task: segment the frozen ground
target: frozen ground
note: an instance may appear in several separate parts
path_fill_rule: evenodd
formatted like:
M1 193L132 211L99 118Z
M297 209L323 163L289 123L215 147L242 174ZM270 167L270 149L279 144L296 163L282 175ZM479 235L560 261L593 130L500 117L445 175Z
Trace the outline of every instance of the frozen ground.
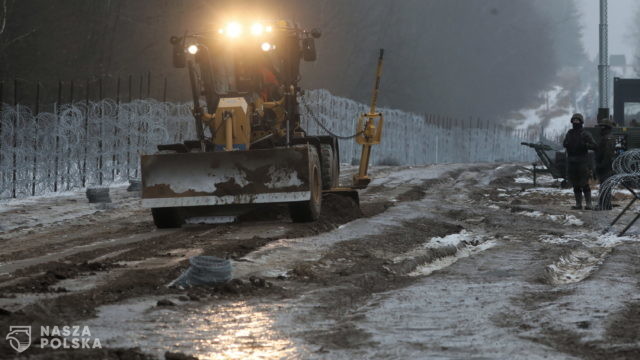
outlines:
M166 352L189 354L201 359L285 358L392 359L418 358L441 359L509 359L640 358L640 291L640 237L636 227L624 238L600 232L621 208L608 212L570 211L572 193L558 188L553 178L541 177L539 188L533 189L530 177L517 164L373 168L375 180L361 195L362 214L340 198L326 197L322 220L311 224L291 224L283 207L258 210L234 224L191 224L179 230L156 230L134 194L114 188L112 206L90 207L79 193L2 205L0 223L5 226L0 241L0 326L85 324L103 344L103 350L49 350L33 346L22 354L34 359L107 358L164 358ZM187 267L187 258L200 253L232 258L235 280L224 286L180 290L165 287ZM16 355L0 335L0 358L10 358ZM629 199L622 191L614 196L619 205ZM346 180L353 168L342 168Z

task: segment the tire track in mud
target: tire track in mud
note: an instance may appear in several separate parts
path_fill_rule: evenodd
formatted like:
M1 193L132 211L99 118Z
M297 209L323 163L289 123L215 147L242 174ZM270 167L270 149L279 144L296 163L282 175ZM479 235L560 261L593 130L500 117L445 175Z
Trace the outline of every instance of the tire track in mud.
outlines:
M325 324L329 319L334 322L330 329L305 331L302 335L307 342L320 346L320 353L332 349L356 348L369 345L369 334L355 325L360 317L358 309L377 294L388 292L406 287L419 279L411 273L423 265L436 263L441 260L452 259L441 266L445 267L456 261L456 256L470 248L481 247L491 236L483 236L476 240L453 245L425 248L424 244L434 239L460 233L464 228L484 233L484 224L466 224L458 217L445 216L433 213L432 217L408 220L377 235L338 242L319 259L297 262L288 273L289 277L286 283L289 288L297 283L307 284L306 293L313 292L315 305L312 311L305 311L296 322ZM445 202L449 193L461 191L454 187L458 178L464 171L449 172L440 178L427 180L420 185L413 185L396 199L420 200L430 191Z
M364 215L372 217L410 202L424 201L429 206L420 208L424 213L396 226L387 227L384 232L335 243L317 259L296 261L285 277L269 280L271 287L256 287L247 281L225 288L199 289L186 295L196 295L202 302L188 302L190 316L197 316L198 307L228 301L244 301L248 299L285 304L285 312L292 312L296 323L305 325L307 329L292 331L307 343L316 345L318 357L333 355L333 350L362 349L375 345L370 332L359 325L367 315L364 307L374 307L381 296L414 285L421 277L408 276L422 265L452 258L468 247L480 247L483 243L425 249L423 245L433 237L443 238L451 234L459 234L462 229L485 236L482 241L499 239L499 246L486 253L497 259L507 249L522 258L502 259L528 268L520 271L524 280L523 289L513 289L515 295L511 302L513 312L496 315L495 323L530 341L540 343L567 354L584 355L592 347L578 345L583 334L560 329L564 335L557 335L553 316L541 311L551 306L562 310L562 303L579 294L579 286L585 282L551 285L545 277L545 268L556 261L570 249L570 245L539 242L539 234L550 234L559 238L575 232L575 228L549 218L536 218L515 214L508 198L489 195L495 192L493 188L484 189L482 184L495 181L482 179L496 167L485 165L447 172L435 179L410 181L395 180L398 184L375 184L362 194ZM200 249L205 253L218 255L223 253L237 259L271 245L279 239L324 234L340 225L320 222L307 227L284 223L277 215L269 220L274 227L284 227L283 236L260 236L237 239L238 225L188 228L158 239L76 255L66 260L78 264L87 259L95 259L102 264L158 258L177 249ZM64 294L48 303L39 302L9 317L13 320L50 322L56 318L83 319L93 316L98 306L105 304L118 304L125 300L141 296L164 297L185 295L165 288L164 284L178 276L185 263L177 256L165 256L178 264L164 268L127 270L105 284L87 291ZM606 315L618 319L618 327L632 333L637 327L635 320L628 321L636 309L632 300L628 307ZM500 269L478 269L470 270L498 278L506 276ZM450 266L463 268L481 256L475 256ZM445 269L429 276L440 277L445 281L452 270ZM24 275L30 277L38 271L46 274L48 263ZM619 337L614 320L609 331L613 338ZM505 186L509 182L497 179L494 186ZM581 318L572 326L588 326ZM607 353L599 347L593 354ZM523 249L524 255L518 254L517 249ZM9 324L0 320L0 326Z
M14 322L31 323L49 323L62 320L69 321L95 316L95 309L100 305L120 302L133 297L153 295L158 296L175 294L174 290L165 288L164 285L179 275L186 258L177 265L164 268L130 270L118 268L118 263L125 261L133 261L161 255L178 247L201 247L205 254L228 254L234 257L240 257L276 239L257 236L246 239L234 239L236 225L225 225L210 227L195 227L156 236L136 243L119 245L79 253L64 259L62 263L47 263L22 270L20 274L26 281L11 285L2 290L9 290L19 294L38 289L48 294L59 282L85 276L85 260L103 258L94 264L104 267L107 273L111 270L120 274L102 284L88 290L68 293L55 293L53 298L36 302L2 319L2 326ZM304 237L328 231L352 219L342 214L327 221L321 221L311 226L295 224L286 225L288 236ZM367 201L370 197L365 193L363 207L364 216L374 216L393 206L395 202L387 200ZM401 191L395 203L415 200L422 197L425 189L432 185L429 181L420 190L414 186ZM261 297L278 292L280 287L276 286L269 290L260 290ZM237 289L221 289L223 295L230 290L229 296L236 296ZM100 269L89 269L91 273L100 273ZM367 276L356 281L366 282ZM211 238L217 238L216 243L211 243ZM251 296L252 290L245 296ZM408 268L406 263L401 266Z
M640 301L632 302L622 309L606 315L606 339L615 339L613 346L607 346L606 341L584 341L584 334L578 334L570 329L554 327L554 320L563 319L561 315L540 316L539 311L550 305L563 309L564 305L563 300L567 297L572 297L573 306L580 306L579 300L582 294L576 294L574 282L570 283L568 288L562 284L551 284L546 276L548 265L568 252L565 246L551 246L545 243L537 244L540 234L551 234L557 237L561 237L575 233L574 221L565 217L550 216L539 218L519 215L508 206L499 206L494 208L492 204L483 203L482 196L475 196L476 203L488 212L497 210L513 214L508 216L489 216L476 220L478 213L477 209L465 207L455 210L447 210L445 214L449 218L485 224L486 229L503 238L507 247L529 248L525 257L534 256L539 258L530 258L528 266L532 266L525 278L530 283L524 287L524 292L511 300L518 309L528 309L496 315L495 323L500 326L514 329L516 334L522 338L551 347L562 353L587 358L599 359L620 358L640 358L637 341L640 337L640 313L635 312ZM332 329L309 332L306 337L307 341L321 346L318 353L325 353L327 349L364 349L378 345L366 329L353 325L363 320L364 313L358 310L366 296L361 299L345 300L342 309L352 309L342 312L336 311L341 306L327 306L326 312L338 312L334 317L336 324ZM579 318L570 324L579 329L590 328L591 322ZM338 298L345 291L349 292L349 287L340 287L332 294ZM373 354L364 350L356 354L367 356ZM544 357L554 353L547 350L541 352ZM348 354L347 358L353 356L352 352L347 351L341 354ZM629 332L627 336L619 336L621 331ZM588 227L596 227L598 223L590 223ZM400 284L394 289L400 289L406 286ZM522 316L533 312L533 316ZM428 349L428 345L423 345L422 349ZM328 295L327 300L331 301L332 296ZM588 309L594 306L591 302ZM637 286L637 278L633 284ZM309 320L304 317L301 321ZM447 353L455 357L454 353ZM354 340L349 342L351 336Z
M179 247L201 247L204 254L227 255L234 257L240 257L278 238L255 236L243 239L234 239L236 225L221 225L219 226L195 226L172 232L152 234L150 238L126 244L116 244L97 249L82 251L63 258L56 262L47 262L35 265L16 271L14 281L2 284L2 293L6 296L12 293L19 298L21 294L40 293L46 295L46 300L42 301L36 300L32 305L28 305L17 311L10 312L0 320L0 326L18 322L28 324L51 323L81 319L95 315L95 309L100 305L118 302L134 297L146 295L160 296L176 292L163 286L178 276L185 264L186 257L176 265L149 270L143 269L126 269L119 263L147 259L151 257L160 257ZM328 231L353 218L342 214L329 218L325 217L311 226L281 223L272 226L287 228L286 236L307 236ZM56 284L70 280L85 278L115 271L118 275L107 278L103 283L86 290L67 293L65 288L57 288ZM392 205L389 201L363 203L364 216L373 216L385 210ZM82 245L82 236L78 236L78 242ZM46 238L46 233L38 235ZM256 226L262 226L257 223L252 223ZM216 239L212 244L211 239Z
M528 280L530 284L519 294L510 300L515 309L496 317L496 324L511 329L521 338L550 347L566 355L587 359L640 359L640 347L637 341L640 337L640 312L637 312L640 297L637 292L639 286L637 276L640 272L640 250L636 245L638 240L634 238L624 238L592 232L576 231L561 235L542 235L539 242L530 250L537 252L536 266L532 270Z

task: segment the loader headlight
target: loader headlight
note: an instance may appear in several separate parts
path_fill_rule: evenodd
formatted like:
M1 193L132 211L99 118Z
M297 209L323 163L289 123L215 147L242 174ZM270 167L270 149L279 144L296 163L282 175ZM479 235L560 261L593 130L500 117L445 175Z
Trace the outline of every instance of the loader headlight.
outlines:
M187 47L187 51L188 53L193 55L197 54L198 50L199 50L197 45L194 44Z
M241 24L237 22L232 22L228 23L224 31L227 36L234 38L236 38L242 35L243 29Z
M251 30L251 34L257 36L261 35L264 31L264 26L260 23L254 23L253 25L252 23L250 30Z
M266 52L270 51L276 48L271 44L268 42L263 42L261 45L261 49Z

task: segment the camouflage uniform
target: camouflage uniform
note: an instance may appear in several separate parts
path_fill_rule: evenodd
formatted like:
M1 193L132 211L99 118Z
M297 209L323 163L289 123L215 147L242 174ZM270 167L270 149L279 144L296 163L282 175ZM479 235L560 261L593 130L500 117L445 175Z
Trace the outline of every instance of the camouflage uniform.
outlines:
M584 120L581 114L574 114L571 119L573 127L566 135L563 144L567 152L567 173L569 182L573 185L573 187L576 204L572 209L582 209L582 198L583 194L586 201L586 205L585 209L592 209L591 196L591 190L588 183L590 175L590 171L588 159L588 150L596 150L597 146L592 136L582 128Z
M613 174L612 164L616 154L615 145L616 147L615 138L612 136L611 131L613 126L612 122L606 120L598 125L601 128L600 139L596 153L596 174L601 185L605 181ZM598 205L598 210L611 210L612 207L609 198L606 203L602 203Z
M612 175L613 171L612 168L612 164L615 157L615 138L611 135L612 126L609 122L605 123L599 124L601 128L601 135L597 150L596 151L596 174L601 184Z

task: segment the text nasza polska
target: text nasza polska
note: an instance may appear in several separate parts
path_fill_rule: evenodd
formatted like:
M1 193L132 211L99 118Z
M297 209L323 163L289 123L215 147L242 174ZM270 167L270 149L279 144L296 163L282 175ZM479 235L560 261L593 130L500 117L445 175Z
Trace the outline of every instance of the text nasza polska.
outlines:
M89 349L102 348L99 338L92 338L90 330L88 326L41 326L40 348L48 347L53 349L57 349L61 348L66 349Z

